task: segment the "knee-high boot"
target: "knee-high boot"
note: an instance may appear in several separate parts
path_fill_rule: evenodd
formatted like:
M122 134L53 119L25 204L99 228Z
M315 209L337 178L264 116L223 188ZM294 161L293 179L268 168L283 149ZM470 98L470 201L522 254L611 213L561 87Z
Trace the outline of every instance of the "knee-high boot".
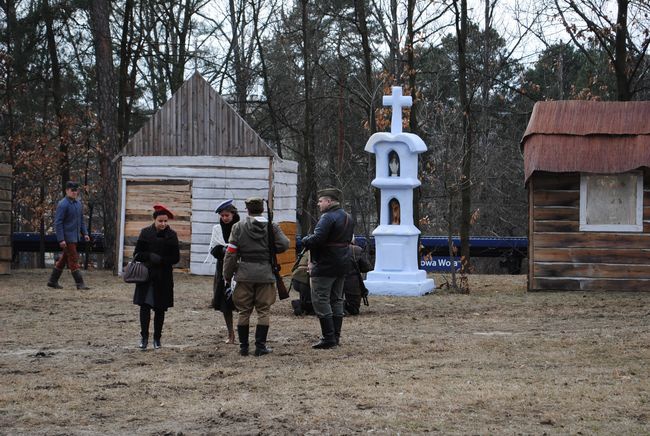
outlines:
M336 346L336 342L334 328L333 318L330 317L326 318L319 318L322 334L321 340L317 343L312 345L312 348L317 349L327 349L332 348Z
M80 270L76 270L71 273L75 281L77 289L80 290L87 290L91 289L89 287L85 285L83 277Z
M145 306L140 306L140 323L141 327L139 347L140 349L144 350L147 348L149 335L149 329L150 319L151 315L149 307Z
M255 340L255 356L260 356L271 353L272 349L266 347L267 335L268 335L269 327L268 325L259 325L259 323L256 327Z
M165 309L161 309L159 310L154 310L155 314L154 319L154 328L153 343L154 349L161 348L161 341L160 343L162 333L163 323L164 325Z
M339 345L341 332L342 327L343 317L335 316L333 319L334 328L335 340L337 346Z
M240 355L245 356L249 355L249 325L238 325L237 328L240 345Z
M49 280L48 278L47 286L53 288L57 289L61 289L63 288L58 282L58 281L61 276L63 271L56 268L53 268Z

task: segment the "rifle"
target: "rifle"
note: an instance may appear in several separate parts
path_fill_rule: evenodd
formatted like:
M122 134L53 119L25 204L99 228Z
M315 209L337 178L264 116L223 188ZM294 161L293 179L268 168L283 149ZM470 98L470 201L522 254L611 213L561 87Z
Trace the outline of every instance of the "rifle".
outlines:
M277 261L277 255L275 247L275 237L272 223L273 215L271 206L267 199L267 209L268 227L267 225L268 235L269 251L271 267L275 278L279 299L281 300L289 298L290 294L285 285L282 278L279 273L281 268Z

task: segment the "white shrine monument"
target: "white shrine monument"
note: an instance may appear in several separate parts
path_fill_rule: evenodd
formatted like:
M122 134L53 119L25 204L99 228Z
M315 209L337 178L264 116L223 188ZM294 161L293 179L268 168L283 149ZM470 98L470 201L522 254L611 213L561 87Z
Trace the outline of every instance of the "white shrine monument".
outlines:
M376 154L376 177L371 184L380 189L381 195L380 224L373 232L376 251L375 269L367 273L367 278L364 282L371 295L420 296L435 289L434 280L427 278L426 271L419 269L418 248L418 236L420 232L413 222L413 189L421 184L417 177L418 155L428 149L420 137L414 134L402 132L402 107L411 107L412 101L411 96L402 96L402 87L392 87L392 96L383 96L383 104L392 108L391 132L381 132L373 134L366 144L365 151Z

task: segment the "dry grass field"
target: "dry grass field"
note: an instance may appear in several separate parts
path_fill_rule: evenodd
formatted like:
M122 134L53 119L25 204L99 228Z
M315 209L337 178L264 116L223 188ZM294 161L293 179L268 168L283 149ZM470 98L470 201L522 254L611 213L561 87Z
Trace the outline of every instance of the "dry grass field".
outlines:
M264 357L239 357L236 346L225 344L226 331L220 314L208 308L212 278L176 275L176 306L168 311L161 350L141 352L136 347L139 328L137 307L131 304L132 288L106 272L91 272L86 276L92 291L75 291L68 271L63 276L64 291L45 287L48 271L37 269L0 277L0 434L150 434L154 435L235 434L349 434L356 433L403 434L424 433L457 434L650 434L650 293L525 293L525 276L471 276L471 295L458 295L443 291L417 298L372 297L360 316L345 319L341 348L313 351L309 345L317 339L318 327L315 318L293 316L287 300L274 305L269 342L275 353Z

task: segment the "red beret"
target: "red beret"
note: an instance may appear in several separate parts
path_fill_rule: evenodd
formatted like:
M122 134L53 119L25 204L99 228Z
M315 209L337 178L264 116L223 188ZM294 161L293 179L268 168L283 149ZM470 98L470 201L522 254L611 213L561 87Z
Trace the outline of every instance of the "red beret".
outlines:
M162 212L166 215L167 215L169 219L174 219L174 216L172 212L164 205L160 203L153 204L153 208L155 212Z

